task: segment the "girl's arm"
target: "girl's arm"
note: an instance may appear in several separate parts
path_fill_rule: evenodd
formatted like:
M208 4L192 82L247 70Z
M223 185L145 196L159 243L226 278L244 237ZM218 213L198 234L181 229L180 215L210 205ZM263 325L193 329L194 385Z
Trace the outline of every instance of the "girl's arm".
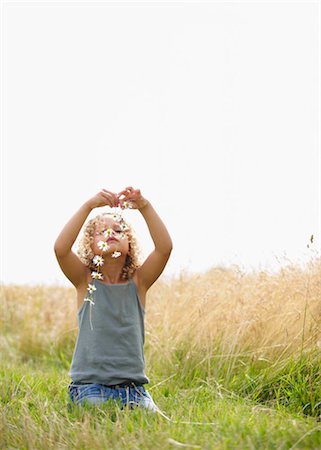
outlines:
M142 197L140 190L135 190L131 187L128 187L117 196L124 196L124 198L119 200L121 205L125 200L131 204L131 208L139 210L145 220L155 247L153 251L136 271L140 285L144 287L147 291L152 284L156 281L163 271L170 256L173 246L171 238L164 224L149 201Z
M78 287L82 282L86 282L86 274L88 271L88 267L84 264L81 261L76 254L72 251L72 247L86 219L91 211L96 207L108 205L113 207L116 203L116 196L117 195L103 189L96 195L84 203L63 228L55 242L54 247L55 254L62 271L75 287Z

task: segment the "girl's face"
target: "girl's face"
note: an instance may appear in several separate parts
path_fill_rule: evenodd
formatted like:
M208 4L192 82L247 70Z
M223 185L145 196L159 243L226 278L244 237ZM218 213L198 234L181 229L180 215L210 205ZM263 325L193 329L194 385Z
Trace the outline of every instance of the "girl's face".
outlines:
M121 224L115 221L111 218L104 218L95 225L94 236L94 241L92 245L93 250L95 255L106 254L111 254L115 251L119 251L122 255L128 253L129 249L129 241L126 232L121 229ZM99 248L98 243L100 241L106 241L109 247L107 251L102 253L102 250ZM108 230L108 235L107 237L103 234Z

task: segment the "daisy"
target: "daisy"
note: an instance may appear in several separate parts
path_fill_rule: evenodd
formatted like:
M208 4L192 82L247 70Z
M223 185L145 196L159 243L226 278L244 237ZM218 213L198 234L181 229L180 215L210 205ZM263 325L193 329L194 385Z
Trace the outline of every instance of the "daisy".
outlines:
M114 251L112 255L113 258L116 258L120 256L121 254L122 253L118 251Z
M131 209L132 207L132 203L127 201L124 201L122 205L124 209Z
M108 250L109 248L109 246L107 242L103 241L99 241L97 245L98 245L99 249L103 251L104 252Z
M92 284L89 283L88 286L87 290L88 290L91 295L96 289L96 287Z
M104 231L104 235L105 239L106 239L112 235L112 230L113 229L109 228ZM102 242L101 240L100 242Z
M122 220L122 217L120 213L114 213L112 216L114 221L119 222Z
M97 279L101 280L103 279L103 275L101 273L93 271L91 274L91 275L93 279Z
M95 304L93 300L92 299L88 297L87 299L87 296L84 300L84 301L88 301L89 302L93 305Z
M128 230L128 227L126 223L121 223L120 226L121 230L124 231Z
M101 256L97 255L95 255L93 259L93 263L98 266L102 266L104 264L104 260Z

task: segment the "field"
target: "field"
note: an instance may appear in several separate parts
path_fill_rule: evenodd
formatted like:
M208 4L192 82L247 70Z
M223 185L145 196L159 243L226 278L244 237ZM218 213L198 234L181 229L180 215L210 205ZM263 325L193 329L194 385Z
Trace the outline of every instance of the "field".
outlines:
M146 331L145 346L146 373L152 382L146 387L162 412L154 413L142 409L122 410L115 404L107 403L98 407L68 407L68 373L77 334L77 309L74 289L57 286L29 286L3 285L1 293L1 318L0 447L6 449L166 449L184 448L221 449L321 449L321 260L317 257L304 268L289 264L275 274L260 272L243 273L236 265L229 268L214 267L206 273L193 275L182 272L179 278L168 280L159 279L150 289L147 300L145 322Z

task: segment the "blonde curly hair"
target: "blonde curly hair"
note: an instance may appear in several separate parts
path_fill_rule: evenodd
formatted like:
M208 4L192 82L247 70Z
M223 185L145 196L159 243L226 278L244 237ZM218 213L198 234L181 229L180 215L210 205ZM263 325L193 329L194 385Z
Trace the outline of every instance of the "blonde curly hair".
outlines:
M94 241L94 234L96 225L101 223L106 216L111 218L112 214L107 212L98 215L88 221L85 225L83 233L78 244L77 253L81 261L91 270L96 271L97 268L92 261L95 256L91 246ZM133 275L135 271L140 265L140 249L133 228L128 222L121 218L119 223L127 226L125 233L128 236L129 248L123 268L121 276L123 280L129 280Z

